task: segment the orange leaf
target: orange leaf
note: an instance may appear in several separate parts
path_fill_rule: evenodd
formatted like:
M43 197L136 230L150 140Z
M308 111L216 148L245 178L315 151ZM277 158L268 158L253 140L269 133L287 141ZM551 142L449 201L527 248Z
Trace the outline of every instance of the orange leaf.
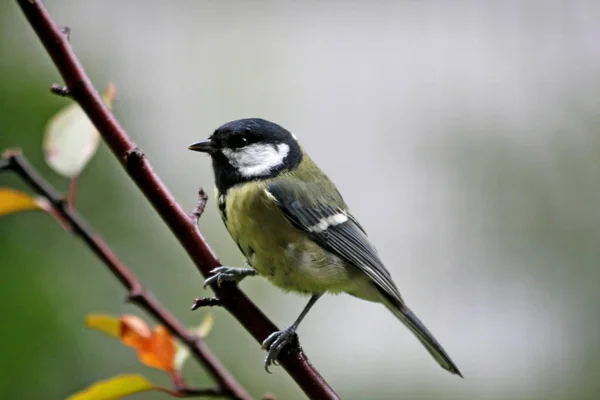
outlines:
M165 327L161 326L157 326L149 339L141 346L137 348L140 361L148 366L164 370L170 373L173 373L175 369L175 356L176 350L175 341Z
M91 314L86 319L86 326L93 328L120 339L123 344L135 348L139 359L143 364L166 371L172 375L175 370L175 364L176 344L174 339L165 327L159 325L152 331L146 323L139 317L132 315L125 315L118 319L115 317L98 314Z
M0 188L0 215L4 215L28 210L43 210L48 211L51 207L45 199L41 198L35 198L24 193L8 188Z
M152 390L157 390L169 392L169 390L155 385L146 379L143 375L129 374L127 375L121 375L102 381L95 383L84 390L68 397L66 400L117 400L123 397L142 392Z
M120 332L120 338L123 343L134 348L138 348L144 344L152 335L151 331L147 324L143 320L136 316L132 315L123 315L120 320L121 325Z

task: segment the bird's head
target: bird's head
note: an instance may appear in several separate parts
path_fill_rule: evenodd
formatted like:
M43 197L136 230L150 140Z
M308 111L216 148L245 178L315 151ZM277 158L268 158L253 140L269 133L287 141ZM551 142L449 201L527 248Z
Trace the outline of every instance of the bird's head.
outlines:
M254 180L272 178L284 171L296 168L302 160L303 156L302 150L294 135L279 125L263 119L254 118L250 119L241 119L227 123L218 128L207 140L195 143L189 146L190 150L205 152L211 156L218 190L223 193L230 187L243 182Z

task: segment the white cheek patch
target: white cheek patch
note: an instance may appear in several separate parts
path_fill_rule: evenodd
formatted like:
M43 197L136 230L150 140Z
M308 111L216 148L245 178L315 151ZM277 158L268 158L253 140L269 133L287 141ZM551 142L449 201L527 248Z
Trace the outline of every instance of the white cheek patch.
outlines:
M222 149L222 152L229 161L232 166L236 168L241 175L246 178L268 175L272 169L281 165L288 154L290 149L288 145L284 143L274 145L255 143L239 149Z
M348 220L347 214L344 212L342 212L337 214L326 217L322 219L316 224L307 228L311 232L320 233L326 230L330 227L342 224Z

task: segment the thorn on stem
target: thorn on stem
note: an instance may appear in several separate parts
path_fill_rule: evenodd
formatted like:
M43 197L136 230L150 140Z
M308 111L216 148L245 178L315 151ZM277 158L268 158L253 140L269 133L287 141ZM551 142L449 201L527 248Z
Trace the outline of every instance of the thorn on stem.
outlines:
M60 28L61 33L66 36L67 41L71 42L70 41L70 37L71 29L69 27L65 26Z
M217 298L196 298L193 303L191 307L192 312L193 311L199 308L205 307L222 306L223 303L221 299Z
M199 219L203 213L205 209L207 200L208 200L208 196L204 190L203 188L200 188L198 192L198 200L196 205L193 211L192 212L191 216L194 223L197 224Z
M139 160L144 158L145 156L145 154L137 147L135 147L127 151L126 156L128 158L134 158Z
M135 167L135 165L145 158L145 154L138 147L134 147L126 152L124 158L125 164L128 171L129 172L133 171Z
M70 96L70 92L68 88L66 86L55 83L51 85L50 90L52 93L63 97L68 97Z
M265 393L265 394L262 399L263 400L276 400L275 395L271 393Z
M138 284L138 285L132 287L126 297L126 301L129 302L134 302L138 301L143 298L144 294L144 292L142 286Z

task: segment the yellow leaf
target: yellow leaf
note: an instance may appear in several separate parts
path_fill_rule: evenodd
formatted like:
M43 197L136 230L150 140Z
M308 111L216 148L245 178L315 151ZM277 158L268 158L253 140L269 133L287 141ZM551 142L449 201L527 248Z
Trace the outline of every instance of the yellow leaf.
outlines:
M23 211L41 209L47 211L50 207L50 206L45 199L32 197L24 193L8 188L0 188L0 215L8 214Z
M121 322L119 318L113 316L101 314L91 314L86 317L85 322L86 326L89 328L95 329L100 331L111 336L119 338L121 330Z
M82 391L70 396L65 400L117 400L123 397L137 393L152 390L168 391L167 389L158 387L147 380L144 376L136 374L129 374L125 375L120 375L94 384Z
M44 138L43 147L47 164L58 173L68 178L72 178L78 175L95 153L99 144L100 136L93 124L78 104L74 102L53 116L47 124ZM116 91L115 87L111 83L103 96L104 103L110 108Z
M214 315L211 313L207 313L202 321L198 327L191 329L191 333L196 335L203 339L207 337L212 329L214 324ZM176 341L176 347L177 349L175 354L174 365L175 370L181 371L185 363L189 357L190 353L189 349L179 341Z

